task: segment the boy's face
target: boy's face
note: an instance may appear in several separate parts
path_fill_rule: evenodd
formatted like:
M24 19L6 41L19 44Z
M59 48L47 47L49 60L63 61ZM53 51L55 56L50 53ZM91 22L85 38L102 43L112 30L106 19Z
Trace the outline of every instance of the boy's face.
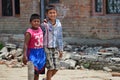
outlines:
M57 11L53 9L51 11L50 9L47 13L47 17L51 20L55 20L57 15Z
M34 19L30 22L32 26L32 28L37 29L40 25L40 20L38 19Z

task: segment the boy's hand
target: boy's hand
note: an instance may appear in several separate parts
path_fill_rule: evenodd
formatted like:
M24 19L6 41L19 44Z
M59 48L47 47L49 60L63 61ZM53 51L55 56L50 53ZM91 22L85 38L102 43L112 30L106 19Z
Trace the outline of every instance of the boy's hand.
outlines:
M61 59L63 56L63 52L61 50L59 53L59 58Z
M23 56L23 62L26 66L27 62L27 57L25 56Z
M44 19L43 22L47 23L48 22L47 19Z

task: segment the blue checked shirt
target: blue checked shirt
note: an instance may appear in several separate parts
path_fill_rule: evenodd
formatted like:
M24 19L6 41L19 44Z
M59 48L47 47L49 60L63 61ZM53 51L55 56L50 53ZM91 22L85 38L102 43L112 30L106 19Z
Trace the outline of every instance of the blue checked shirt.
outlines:
M44 23L40 26L44 26L46 31L45 30L44 41L44 47L53 48L58 48L59 51L63 51L63 42L62 29L61 23L57 18L56 20L56 24L54 25L53 26L49 20L48 21L47 23Z

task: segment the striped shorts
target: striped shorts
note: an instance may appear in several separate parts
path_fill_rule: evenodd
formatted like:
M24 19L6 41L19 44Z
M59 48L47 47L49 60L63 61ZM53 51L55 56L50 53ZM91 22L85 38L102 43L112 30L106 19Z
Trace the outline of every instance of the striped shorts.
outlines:
M52 69L59 70L60 68L60 64L59 53L56 48L45 48L46 55L47 57L46 64L46 68L49 70L54 70Z

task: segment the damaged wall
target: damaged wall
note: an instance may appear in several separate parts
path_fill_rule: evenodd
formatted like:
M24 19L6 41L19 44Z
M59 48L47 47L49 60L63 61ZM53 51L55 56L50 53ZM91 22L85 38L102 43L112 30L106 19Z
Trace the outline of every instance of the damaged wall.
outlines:
M104 15L100 16L92 15L92 9L93 11L92 4L92 0L60 0L60 2L58 3L53 4L56 5L58 10L58 17L61 21L63 26L63 31L64 37L69 37L86 38L109 39L120 38L120 20L120 16L118 15ZM18 17L0 17L0 33L6 33L19 34L23 34L26 28L30 26L29 23L29 18L32 13L40 13L39 8L39 4L40 0L20 0L20 16Z

